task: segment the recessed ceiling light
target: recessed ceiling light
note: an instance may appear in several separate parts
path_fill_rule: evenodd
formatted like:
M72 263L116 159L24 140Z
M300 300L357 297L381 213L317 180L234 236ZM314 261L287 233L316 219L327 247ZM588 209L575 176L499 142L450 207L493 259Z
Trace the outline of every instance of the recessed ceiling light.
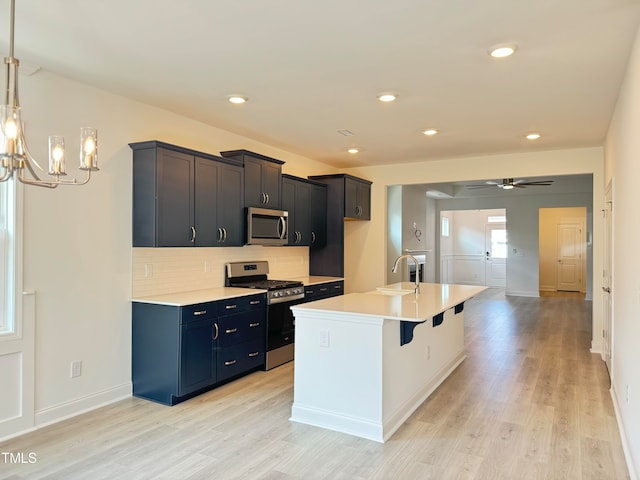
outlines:
M350 148L346 151L350 154L355 154L359 153L359 149L355 148Z
M508 57L514 54L518 47L514 45L499 45L491 48L489 52L490 55L495 58L503 58Z
M526 135L526 139L531 140L536 140L540 138L541 136L542 135L536 132L533 132Z
M426 129L428 130L424 130L422 133L427 136L432 136L437 134L438 132L438 130L434 129Z
M386 93L378 96L378 100L386 103L395 101L397 99L397 95L390 93Z
M248 98L243 96L237 95L232 95L228 97L228 101L231 103L236 104L242 104L246 102L247 102Z

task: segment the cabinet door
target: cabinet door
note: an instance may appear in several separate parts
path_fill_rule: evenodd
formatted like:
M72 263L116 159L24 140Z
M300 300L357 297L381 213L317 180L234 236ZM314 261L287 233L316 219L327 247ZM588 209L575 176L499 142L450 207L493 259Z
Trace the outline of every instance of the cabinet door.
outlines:
M218 230L218 221L216 215L218 198L217 198L220 170L221 164L210 160L196 157L195 162L195 245L209 247L217 245L220 236Z
M346 178L345 181L344 197L345 201L344 217L349 218L358 218L359 209L358 208L358 182L350 178Z
M357 189L357 194L359 210L360 214L358 218L365 220L370 220L370 205L371 189L371 185L363 182L358 182Z
M215 349L213 349L215 328L213 320L209 318L184 324L181 328L180 378L179 385L179 396L183 396L196 390L211 385L217 381Z
M295 231L298 232L296 245L303 245L307 246L311 244L311 230L310 207L310 185L302 182L296 182L295 189Z
M266 195L266 208L281 209L281 166L277 164L266 161L262 161L262 185L263 191Z
M192 246L192 228L194 224L194 205L193 201L194 189L194 167L195 161L193 156L158 148L157 163L157 246L164 247L171 247Z
M245 156L244 159L244 171L245 193L244 198L245 207L264 207L264 200L265 202L264 192L262 188L262 163L260 160Z
M282 201L281 203L282 209L288 212L288 224L289 228L288 245L295 245L297 239L295 222L296 216L295 191L296 181L286 178L282 178Z
M218 189L217 207L218 227L222 229L223 237L219 244L222 246L240 246L244 245L244 212L242 206L244 191L244 174L242 168L231 165L220 164L220 171Z
M312 186L311 189L310 212L311 232L310 247L320 247L326 245L326 225L327 213L326 188L319 186Z

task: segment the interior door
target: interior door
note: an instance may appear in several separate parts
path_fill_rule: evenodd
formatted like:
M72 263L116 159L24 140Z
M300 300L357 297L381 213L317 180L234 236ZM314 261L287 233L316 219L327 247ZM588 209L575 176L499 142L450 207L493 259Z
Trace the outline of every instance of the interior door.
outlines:
M486 286L491 287L506 287L506 262L508 246L507 237L507 231L504 223L486 224L485 231L485 278Z
M572 291L577 292L581 291L582 283L582 230L580 224L570 223L572 224L558 224L557 229L557 290L562 291Z
M605 194L604 223L604 247L603 284L602 288L604 297L603 308L603 355L610 377L612 372L612 336L613 332L612 317L612 268L613 264L612 251L612 217L613 213L612 202L612 183L610 182L607 187Z

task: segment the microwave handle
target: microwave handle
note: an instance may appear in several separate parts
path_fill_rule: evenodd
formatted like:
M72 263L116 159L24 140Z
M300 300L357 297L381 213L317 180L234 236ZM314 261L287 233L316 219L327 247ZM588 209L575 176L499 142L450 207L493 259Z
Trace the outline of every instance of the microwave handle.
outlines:
M278 221L278 234L280 239L284 239L286 236L287 231L285 230L287 229L285 217L281 216Z

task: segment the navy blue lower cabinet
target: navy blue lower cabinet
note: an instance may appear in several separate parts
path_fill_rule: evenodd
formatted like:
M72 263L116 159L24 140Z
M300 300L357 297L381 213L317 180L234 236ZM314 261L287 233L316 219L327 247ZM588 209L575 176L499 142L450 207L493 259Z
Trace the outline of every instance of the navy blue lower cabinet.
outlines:
M204 303L182 307L132 302L132 373L133 395L168 405L176 404L232 379L263 367L265 359L266 312L266 294L259 294L236 299Z

